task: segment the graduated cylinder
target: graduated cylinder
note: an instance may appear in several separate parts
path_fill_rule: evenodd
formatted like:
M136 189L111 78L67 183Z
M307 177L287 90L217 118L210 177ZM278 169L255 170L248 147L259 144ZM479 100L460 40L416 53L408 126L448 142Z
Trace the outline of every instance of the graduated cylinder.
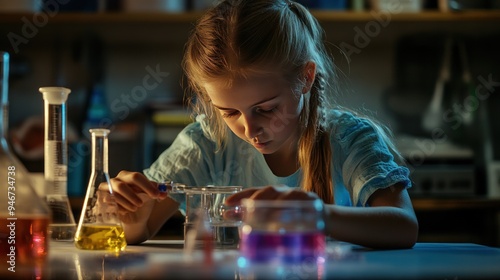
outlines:
M63 87L41 87L39 90L43 97L44 103L44 113L45 129L44 150L45 196L52 213L52 221L49 228L49 234L53 240L64 241L71 241L75 233L76 225L67 195L68 152L66 134L66 103L70 90Z

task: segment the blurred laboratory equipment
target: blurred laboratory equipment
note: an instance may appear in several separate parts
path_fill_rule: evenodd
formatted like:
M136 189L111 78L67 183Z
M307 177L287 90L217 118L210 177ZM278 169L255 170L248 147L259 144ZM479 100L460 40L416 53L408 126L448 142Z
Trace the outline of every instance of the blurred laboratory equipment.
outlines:
M403 0L405 1L397 0L371 0L370 3L374 10L381 11L396 12L394 11L403 12L407 12L412 13L421 12L423 8L424 4L424 0Z
M48 252L48 228L50 220L50 211L43 199L35 193L27 171L23 165L11 151L6 139L8 128L8 85L9 63L9 54L5 52L0 52L0 84L1 88L0 129L0 177L3 181L1 185L0 204L0 247L2 263L7 265L6 269L13 272L23 265L36 266L45 262Z
M186 1L176 0L123 0L122 5L123 11L128 12L182 12L186 10L187 6Z
M23 13L21 12L27 13L31 13L40 11L42 6L42 0L18 0L14 1L10 0L0 0L0 12Z
M122 225L118 215L118 207L114 198L108 171L108 141L109 129L96 128L90 130L92 141L92 153L91 158L92 166L90 178L87 189L87 191L74 240L76 248L87 250L104 250L118 252L124 250L127 245Z
M48 204L52 212L52 220L49 229L49 234L53 240L62 241L73 241L76 225L67 194L67 179L68 157L68 151L66 135L66 103L70 90L63 87L42 87L38 90L42 93L44 99L45 131L44 156L45 190L45 196Z
M438 79L437 79L432 99L427 108L424 114L422 122L423 128L430 131L442 125L443 119L444 110L442 105L444 97L445 92L445 88L449 82L450 78L450 61L452 49L453 39L449 36L445 42L443 59Z

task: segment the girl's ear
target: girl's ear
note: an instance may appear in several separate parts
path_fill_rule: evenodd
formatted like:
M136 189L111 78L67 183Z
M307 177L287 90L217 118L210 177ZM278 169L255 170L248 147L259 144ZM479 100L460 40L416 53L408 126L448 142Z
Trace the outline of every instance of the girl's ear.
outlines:
M315 80L316 74L316 63L312 61L308 61L305 65L304 68L303 73L305 81L302 89L302 93L304 94L309 92Z

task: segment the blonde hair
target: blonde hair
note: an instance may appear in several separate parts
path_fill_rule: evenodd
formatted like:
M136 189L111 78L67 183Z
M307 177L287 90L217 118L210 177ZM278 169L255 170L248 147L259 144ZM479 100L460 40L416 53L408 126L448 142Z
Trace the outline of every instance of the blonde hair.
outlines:
M222 147L227 134L227 127L220 115L212 105L204 89L203 84L210 81L229 81L249 76L255 71L261 71L270 67L282 72L297 89L304 85L304 66L310 61L316 63L316 75L304 107L300 116L302 131L298 146L298 158L302 171L301 188L306 191L313 191L326 203L334 203L333 182L331 175L332 150L330 146L329 132L324 130L325 112L333 106L333 98L336 88L334 67L332 59L327 53L324 43L324 33L317 20L301 5L295 2L280 0L225 0L206 12L199 20L187 43L183 65L190 89L196 95L188 100L196 114L205 114L212 130L210 136Z

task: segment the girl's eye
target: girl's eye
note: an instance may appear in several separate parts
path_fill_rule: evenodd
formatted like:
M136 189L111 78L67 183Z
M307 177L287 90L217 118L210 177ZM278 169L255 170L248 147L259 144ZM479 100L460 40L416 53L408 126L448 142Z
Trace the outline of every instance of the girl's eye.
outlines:
M256 111L256 112L261 113L271 113L275 111L276 109L276 107L274 107L270 109L257 108Z
M222 116L224 118L230 118L235 116L240 112L236 111L232 111L234 112L223 113Z

